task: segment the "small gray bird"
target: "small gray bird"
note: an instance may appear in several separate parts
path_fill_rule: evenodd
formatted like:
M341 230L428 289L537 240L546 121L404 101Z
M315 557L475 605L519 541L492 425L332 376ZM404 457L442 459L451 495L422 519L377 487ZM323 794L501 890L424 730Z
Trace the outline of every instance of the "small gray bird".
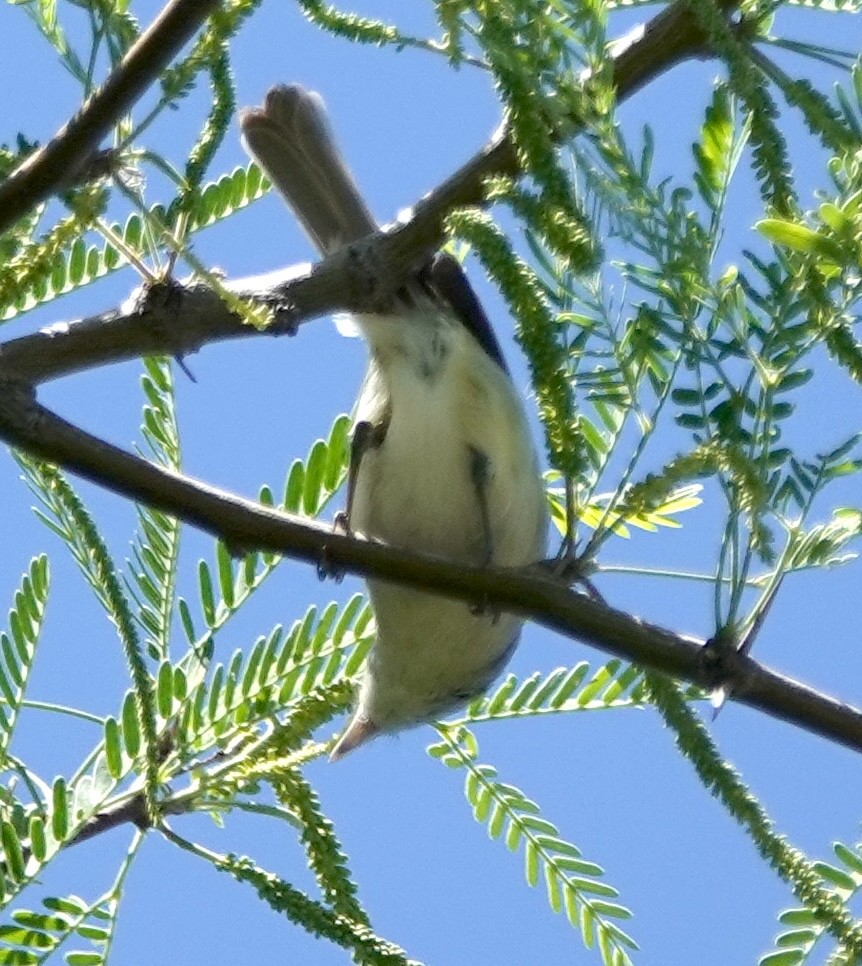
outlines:
M349 530L398 547L474 565L523 566L544 557L547 534L547 507L534 446L523 408L486 315L458 263L439 253L407 281L387 314L360 315L355 321L369 348L369 364L355 411L345 519ZM484 692L512 656L523 623L518 618L378 580L367 581L379 628L361 683L355 712L331 754L333 761L374 737L438 718ZM287 201L317 248L325 255L374 231L377 227L333 139L322 98L297 86L278 86L268 93L263 107L245 111L240 120L246 146Z

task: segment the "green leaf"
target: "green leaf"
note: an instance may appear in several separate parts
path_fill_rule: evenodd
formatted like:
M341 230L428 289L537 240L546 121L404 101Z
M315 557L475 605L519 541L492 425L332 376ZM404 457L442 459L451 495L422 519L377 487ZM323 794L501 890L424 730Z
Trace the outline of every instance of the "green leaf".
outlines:
M171 715L173 709L174 687L174 681L173 668L167 660L160 665L157 675L156 696L158 713L164 719L168 719Z
M26 950L6 949L0 949L0 966L34 966L42 961L42 957L36 953L30 952Z
M795 390L808 382L814 374L812 369L802 369L784 374L775 387L775 392L778 393Z
M0 826L0 841L3 847L5 871L12 879L19 881L23 880L25 876L25 863L20 840L14 827L9 821L1 821Z
M126 754L133 759L141 752L141 736L140 723L136 699L134 692L130 691L125 696L121 710L122 736Z
M320 503L320 494L323 487L324 476L327 470L328 456L327 447L323 441L319 440L312 448L306 463L302 508L303 513L309 516L316 516Z
M201 603L205 621L209 627L216 624L216 612L212 578L208 567L205 561L201 560L198 565L199 590Z
M758 966L796 966L804 961L807 955L801 950L798 949L794 950L786 950L773 952L762 957L758 960Z
M60 913L77 918L82 917L87 914L89 907L83 900L76 896L68 896L64 897L47 897L42 900L42 904L48 909Z
M47 845L44 820L38 815L31 815L29 823L29 830L30 848L33 855L37 862L41 863L45 860L47 853Z
M323 477L323 485L326 491L330 493L335 492L343 479L348 458L349 448L349 435L351 420L347 414L337 417L330 432L327 455Z
M783 910L778 917L779 921L787 925L803 926L814 926L819 924L818 917L814 911L806 908L793 909Z
M526 840L524 857L525 859L525 877L529 886L533 887L537 884L539 877L539 853L532 842Z
M855 879L849 874L842 869L824 862L815 862L814 867L824 880L837 887L843 890L853 891L859 887Z
M63 843L69 831L68 798L66 784L62 777L58 777L54 782L52 789L51 827L53 836L58 843Z
M115 779L120 778L123 772L123 756L119 723L112 717L108 717L105 722L104 729L104 747L107 765L110 775Z
M231 608L234 604L234 583L233 562L226 546L219 540L216 545L217 565L220 592L227 607Z
M303 494L305 475L305 468L303 464L300 460L295 460L289 470L284 489L283 504L286 510L293 512L299 512Z
M194 627L194 623L191 614L187 601L183 598L179 598L178 603L178 611L181 623L189 643L195 642L197 635Z
M722 85L715 89L712 101L707 110L705 120L701 132L700 142L693 147L697 165L697 173L696 182L703 198L710 207L714 209L729 177L734 137L734 128L729 95L726 87Z
M524 852L524 874L528 884L534 887L543 876L549 905L555 914L565 910L571 924L581 932L585 945L590 946L596 936L607 955L606 961L628 966L630 960L627 950L636 947L634 941L613 921L631 916L629 910L613 901L618 891L599 878L604 873L599 866L582 859L577 847L561 838L555 825L541 816L539 806L515 786L499 781L496 770L491 766L477 761L478 749L474 735L464 725L438 726L442 741L428 752L447 766L465 770L464 791L476 821L486 825L489 838L494 840L502 838L508 850L513 851L523 844ZM512 695L511 685L503 693Z
M44 950L53 948L56 944L54 937L40 931L9 925L0 925L0 940L13 944L30 947L34 949Z
M278 626L268 636L259 638L247 654L237 650L228 665L218 664L211 669L209 681L197 686L195 695L187 698L179 742L196 750L207 748L216 738L225 743L235 734L247 734L250 723L268 721L274 714L283 712L318 690L341 684L363 658L373 638L366 632L370 609L357 595L342 609L332 603L319 612L312 606L301 621L297 621L286 636Z
M584 662L571 669L557 668L544 678L535 673L521 683L515 675L508 675L494 692L471 703L463 720L472 722L508 718L574 713L578 711L643 707L648 700L638 686L642 681L642 672L630 665L624 665L618 660L613 660L597 670L587 684L582 684L590 666Z
M44 931L62 931L68 928L68 920L64 917L56 916L52 916L27 910L15 910L10 917L19 925Z
M821 233L799 223L777 218L761 220L754 226L766 239L774 244L786 247L804 254L812 254L842 264L843 257L840 247L833 241Z
M862 876L862 854L856 849L852 849L837 841L833 846L834 853L838 859L854 873Z
M14 604L8 618L11 636L0 632L0 693L6 702L0 717L0 757L5 755L12 737L26 689L35 655L43 620L49 587L49 574L47 557L43 555L31 560L28 570L22 577L19 589L14 594Z

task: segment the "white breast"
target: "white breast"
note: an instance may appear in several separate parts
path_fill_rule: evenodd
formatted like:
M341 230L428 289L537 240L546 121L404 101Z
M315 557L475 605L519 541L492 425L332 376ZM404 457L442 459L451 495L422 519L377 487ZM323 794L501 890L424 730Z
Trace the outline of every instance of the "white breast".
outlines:
M481 562L484 544L475 483L471 477L471 447L489 459L488 503L494 541L492 562L497 565L516 565L534 561L544 548L545 499L538 472L537 459L521 403L509 378L460 324L408 323L396 317L362 318L362 325L373 351L371 369L357 408L357 419L379 422L385 410L389 422L382 445L365 453L358 476L352 523L358 531L386 542L466 562Z
M432 316L411 321L394 317L364 317L359 321L372 352L371 368L358 404L357 419L379 424L386 413L389 422L382 445L364 453L356 483L351 525L359 532L394 545L463 562L482 563L486 544L476 484L471 475L471 448L482 452L489 461L487 492L493 565L514 566L533 562L544 554L546 531L545 498L526 418L510 379L457 321ZM443 712L456 698L488 686L516 640L521 621L508 616L476 615L466 604L374 581L369 583L378 623L378 636L360 696L360 706L385 731Z

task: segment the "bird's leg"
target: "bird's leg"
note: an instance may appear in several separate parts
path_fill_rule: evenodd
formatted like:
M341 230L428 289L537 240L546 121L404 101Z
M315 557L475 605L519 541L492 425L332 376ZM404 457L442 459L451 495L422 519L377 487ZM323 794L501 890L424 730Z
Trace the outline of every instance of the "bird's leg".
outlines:
M482 547L480 561L482 566L487 566L492 563L494 550L488 495L488 486L491 474L491 468L490 461L487 455L476 447L469 446L470 468L470 476L475 490L480 518ZM486 599L471 605L471 611L478 616L484 613L489 608ZM495 623L499 616L499 612L493 609L492 619Z
M475 489L478 505L482 530L482 553L480 561L483 567L491 564L493 557L493 540L491 529L487 487L490 477L490 461L487 455L475 447L469 445L471 480Z
M355 496L358 475L364 454L371 448L379 447L384 440L387 427L386 423L376 426L369 421L363 420L355 425L351 440L351 449L348 470L347 496L345 510L337 512L333 519L333 532L341 530L348 536L352 535L351 518ZM343 578L343 571L330 565L327 560L325 550L318 564L318 575L321 580L331 577L340 582Z
M351 440L351 450L348 471L346 509L335 514L333 522L333 530L343 529L344 533L348 535L352 534L351 525L351 518L359 470L364 455L368 449L378 447L382 442L385 435L385 427L375 427L370 421L362 420L355 425Z

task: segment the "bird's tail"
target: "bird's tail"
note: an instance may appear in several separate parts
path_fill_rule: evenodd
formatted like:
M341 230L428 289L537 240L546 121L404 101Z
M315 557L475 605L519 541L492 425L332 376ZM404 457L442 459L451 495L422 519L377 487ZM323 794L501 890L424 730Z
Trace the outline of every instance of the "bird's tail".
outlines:
M374 231L377 227L335 142L324 104L320 96L297 85L275 87L268 92L263 107L246 110L241 115L240 123L247 149L260 164L296 215L316 247L325 255Z

